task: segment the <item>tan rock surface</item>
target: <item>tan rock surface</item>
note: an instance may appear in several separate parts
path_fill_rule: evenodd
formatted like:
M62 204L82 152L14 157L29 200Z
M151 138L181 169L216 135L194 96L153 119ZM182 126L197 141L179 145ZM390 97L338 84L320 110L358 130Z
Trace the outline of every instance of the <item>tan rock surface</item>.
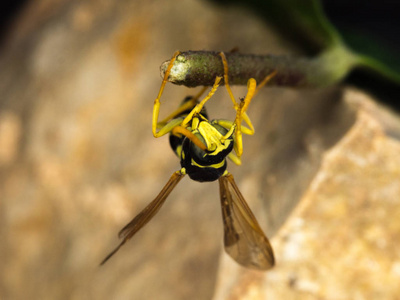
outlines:
M272 241L276 254L278 263L272 271L265 274L252 271L245 271L231 266L232 262L224 260L220 270L218 287L214 299L399 299L400 255L396 242L400 236L400 180L400 141L389 134L399 131L398 117L369 100L364 94L350 90L345 93L344 102L357 111L356 122L337 144L323 155L321 166L300 203ZM229 277L229 283L223 278Z

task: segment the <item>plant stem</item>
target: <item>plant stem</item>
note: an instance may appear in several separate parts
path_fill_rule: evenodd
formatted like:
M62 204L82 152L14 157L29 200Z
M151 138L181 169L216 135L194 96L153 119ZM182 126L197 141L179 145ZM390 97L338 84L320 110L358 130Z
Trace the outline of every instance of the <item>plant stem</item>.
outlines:
M285 56L242 54L237 52L229 52L225 53L229 67L229 83L232 85L246 85L249 78L253 78L258 82L262 81L264 78L275 70L278 72L268 84L273 86L304 87L324 87L335 83L342 79L354 65L359 63L356 55L342 45L330 48L319 56L315 58L308 58ZM168 81L178 85L184 85L188 87L205 86L212 86L217 76L223 76L223 66L219 52L213 51L190 51L184 52L177 56L170 74ZM165 61L160 68L162 77L170 61Z

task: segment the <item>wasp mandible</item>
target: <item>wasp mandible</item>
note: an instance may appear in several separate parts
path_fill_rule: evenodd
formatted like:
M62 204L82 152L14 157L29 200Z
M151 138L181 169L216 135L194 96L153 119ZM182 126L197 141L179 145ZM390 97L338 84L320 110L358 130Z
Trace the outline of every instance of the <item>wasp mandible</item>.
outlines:
M181 169L173 173L171 177L156 198L119 232L119 237L123 241L100 263L103 264L109 259L157 213L171 192L183 177L187 174L191 179L202 182L219 180L220 196L224 229L224 249L239 264L246 267L262 270L266 270L274 266L274 254L270 244L237 186L232 175L227 170L227 157L237 165L241 165L241 156L243 151L242 134L254 135L254 128L246 112L251 100L261 87L265 85L275 74L274 72L267 76L257 87L256 82L252 77L248 80L246 96L237 103L230 88L228 80L228 65L227 60L223 52L219 52L224 68L224 83L233 104L236 114L235 121L217 119L209 121L205 105L216 91L223 77L216 77L214 85L203 100L198 100L205 91L206 87L197 95L193 97L186 97L182 102L179 108L163 120L159 122L160 99L176 57L181 53L177 51L172 58L165 73L158 95L154 102L152 122L152 134L157 138L170 133L170 146L180 159ZM248 127L241 126L243 120Z

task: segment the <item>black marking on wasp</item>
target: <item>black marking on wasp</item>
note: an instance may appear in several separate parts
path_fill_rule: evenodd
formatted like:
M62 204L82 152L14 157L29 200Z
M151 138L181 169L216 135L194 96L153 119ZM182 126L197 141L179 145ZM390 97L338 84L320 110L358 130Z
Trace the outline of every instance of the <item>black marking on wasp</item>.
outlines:
M247 108L255 94L274 76L275 72L266 77L257 87L254 78L249 79L247 96L237 103L233 95L228 82L228 65L224 53L220 53L224 69L224 82L236 112L236 117L234 121L217 119L210 122L205 109L205 104L213 95L218 87L222 77L217 77L212 88L203 100L198 100L206 88L194 97L186 97L182 102L179 108L162 121L158 121L161 96L174 62L180 52L176 52L171 60L164 77L158 96L154 102L152 126L153 136L159 137L169 133L171 147L180 159L182 168L174 173L156 198L119 232L119 237L123 241L100 263L103 264L110 258L139 230L157 213L171 192L183 177L188 174L191 179L202 182L219 180L220 196L224 228L224 246L227 253L237 262L243 266L266 271L274 265L274 257L272 248L268 240L239 190L232 175L226 170L227 166L226 158L228 157L236 164L241 164L241 156L243 151L242 140L242 134L254 134L254 128L246 112ZM244 120L248 127L241 126Z

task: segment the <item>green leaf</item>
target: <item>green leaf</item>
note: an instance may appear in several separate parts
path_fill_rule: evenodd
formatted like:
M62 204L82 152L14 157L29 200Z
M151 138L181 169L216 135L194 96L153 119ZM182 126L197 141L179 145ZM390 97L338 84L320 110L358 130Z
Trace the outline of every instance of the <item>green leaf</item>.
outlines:
M347 30L342 33L329 21L322 7L321 1L317 0L216 0L212 2L227 4L235 3L245 6L261 17L268 23L272 25L288 39L299 44L307 53L315 56L315 62L326 66L322 66L332 73L331 79L340 80L352 73L351 82L359 85L363 88L375 88L383 97L382 88L378 84L386 81L385 88L392 89L392 95L398 94L400 82L400 61L397 57L397 52L391 50L377 38L373 38L369 32ZM362 4L347 2L336 3L338 16L344 11L350 10L349 16L351 20L357 18L357 10ZM372 87L369 82L378 82L377 86Z

